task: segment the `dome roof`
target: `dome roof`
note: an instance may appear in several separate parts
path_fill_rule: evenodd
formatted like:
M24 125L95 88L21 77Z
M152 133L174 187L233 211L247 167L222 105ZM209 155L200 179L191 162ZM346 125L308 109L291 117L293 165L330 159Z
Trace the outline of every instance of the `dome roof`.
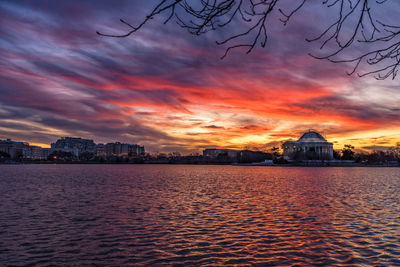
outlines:
M325 141L326 143L326 140L322 135L317 132L314 131L310 131L305 133L300 137L299 141Z

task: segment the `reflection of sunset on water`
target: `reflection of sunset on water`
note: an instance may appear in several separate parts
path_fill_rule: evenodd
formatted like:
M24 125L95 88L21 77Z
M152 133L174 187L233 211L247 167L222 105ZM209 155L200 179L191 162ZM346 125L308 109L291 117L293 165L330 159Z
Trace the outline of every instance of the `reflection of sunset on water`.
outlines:
M400 224L396 218L396 168L301 168L209 166L152 166L136 168L132 166L113 168L113 174L107 178L107 172L102 166L96 173L105 172L98 189L107 186L105 193L108 199L104 201L103 197L95 201L97 208L87 215L94 216L100 211L105 218L94 224L105 225L103 230L109 233L108 239L117 239L109 244L117 247L122 258L135 254L135 261L145 265L161 263L212 264L246 264L251 263L287 265L294 263L310 265L353 264L373 265L394 262L399 249L395 244ZM391 251L387 251L385 246L393 246ZM379 258L386 253L389 258ZM112 222L104 224L104 220Z

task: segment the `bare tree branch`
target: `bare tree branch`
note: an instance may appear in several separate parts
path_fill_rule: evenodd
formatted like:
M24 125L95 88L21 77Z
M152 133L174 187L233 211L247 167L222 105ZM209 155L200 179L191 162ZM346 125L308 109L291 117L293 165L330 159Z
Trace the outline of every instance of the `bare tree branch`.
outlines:
M391 0L322 0L321 5L335 14L335 20L328 25L316 38L306 39L307 42L320 42L320 50L329 50L321 55L311 54L311 56L317 59L327 60L334 63L348 63L353 64L353 69L347 74L352 75L356 73L361 77L368 75L374 75L376 79L396 78L400 62L400 24L396 25L384 21L385 18L377 18L377 13ZM265 47L268 39L268 30L271 24L270 18L275 14L281 15L279 21L286 26L294 15L306 7L308 0L297 0L289 5L283 0L161 0L139 25L134 26L122 19L120 21L130 29L123 35L96 33L102 36L115 37L127 37L141 29L148 21L156 16L166 14L165 24L175 17L178 25L186 29L193 35L200 35L212 31L225 28L231 25L239 26L235 28L230 36L225 39L215 42L219 45L226 46L225 54L220 58L225 58L232 49L241 48L246 48L248 54L257 46ZM366 51L352 58L346 58L347 55L352 53L357 48L357 52ZM368 70L369 66L373 70Z

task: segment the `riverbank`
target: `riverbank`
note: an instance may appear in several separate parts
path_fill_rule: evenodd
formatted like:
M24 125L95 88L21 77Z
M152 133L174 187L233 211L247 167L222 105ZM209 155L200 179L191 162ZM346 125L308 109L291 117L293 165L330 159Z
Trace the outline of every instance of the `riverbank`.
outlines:
M353 163L345 162L325 162L321 163L313 162L295 162L283 164L271 164L262 162L254 163L235 163L213 162L177 162L155 161L133 162L105 162L83 161L40 161L25 161L21 162L13 161L7 162L0 162L0 165L44 165L48 164L52 165L56 164L67 165L221 165L244 166L260 166L283 167L400 167L399 163L388 162L384 163L374 163L370 164L351 162Z

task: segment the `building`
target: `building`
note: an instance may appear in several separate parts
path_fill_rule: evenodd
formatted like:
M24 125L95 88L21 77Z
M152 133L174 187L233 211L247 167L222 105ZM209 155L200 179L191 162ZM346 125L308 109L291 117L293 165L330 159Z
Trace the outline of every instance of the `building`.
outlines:
M104 152L105 156L110 157L114 156L117 157L127 157L140 156L145 154L145 150L143 146L140 146L136 144L129 144L117 142L113 143L107 143L104 147Z
M282 144L283 151L283 157L287 160L333 160L333 144L328 142L322 135L315 131L310 130L302 135L297 141L288 141Z
M105 146L105 153L107 157L113 157L111 156L120 157L127 157L128 155L128 144L123 144L119 142L114 142L116 143L107 143Z
M94 140L87 139L68 137L61 137L63 138L57 140L56 142L51 144L52 151L58 151L71 152L74 156L78 157L80 153L87 152L91 153L95 153L96 151L96 144L92 141Z
M22 155L24 159L35 160L47 160L48 157L50 153L50 149L46 148L42 148L37 146L25 146L22 151Z
M23 153L23 148L27 146L29 146L29 144L25 142L17 142L10 140L12 139L7 139L5 140L0 140L0 152L2 152L8 154L11 159L16 159L22 157Z
M129 145L128 150L129 157L130 156L142 156L146 153L145 152L144 146L142 146L135 144L131 144L133 145Z
M80 158L87 160L93 159L95 155L104 159L108 157L121 157L125 158L143 156L145 155L145 147L135 144L130 144L117 142L113 143L101 144L96 145L93 140L71 137L63 137L51 144L51 149L38 147L39 146L31 146L25 142L15 142L10 139L0 140L0 159L13 160L17 159L40 160L45 160L53 153L60 152L64 152L68 154L68 157L75 159Z
M96 147L96 151L95 155L98 157L106 158L104 157L106 157L106 153L105 146L104 144L97 144Z

